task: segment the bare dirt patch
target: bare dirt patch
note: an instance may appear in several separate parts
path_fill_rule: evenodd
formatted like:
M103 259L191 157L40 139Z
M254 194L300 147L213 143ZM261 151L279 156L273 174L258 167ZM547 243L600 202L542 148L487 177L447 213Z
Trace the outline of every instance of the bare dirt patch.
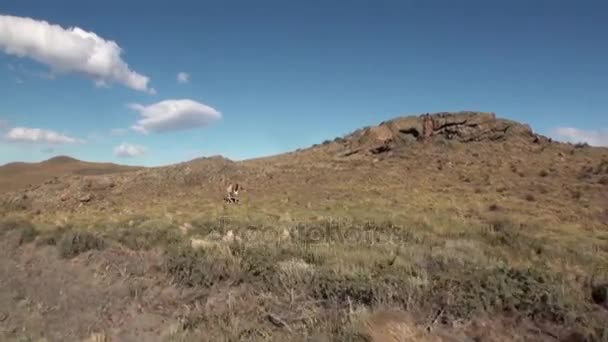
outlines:
M38 245L34 242L16 249L11 241L19 237L9 232L0 246L0 308L3 319L0 323L0 338L4 341L23 340L27 338L34 340L44 337L48 341L80 341L95 333L104 334L112 341L161 341L161 336L171 323L180 293L159 270L160 256L157 252L136 252L115 246L100 251L94 250L80 254L71 259L61 258L55 246Z

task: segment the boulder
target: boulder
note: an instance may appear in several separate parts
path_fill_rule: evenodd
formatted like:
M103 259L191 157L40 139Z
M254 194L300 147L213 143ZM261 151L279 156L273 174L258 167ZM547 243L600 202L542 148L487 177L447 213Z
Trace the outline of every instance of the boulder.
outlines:
M67 192L65 192L60 195L60 200L63 202L67 201L70 198L70 194Z
M92 199L92 195L90 194L84 194L80 196L79 199L80 202L85 203L90 202Z

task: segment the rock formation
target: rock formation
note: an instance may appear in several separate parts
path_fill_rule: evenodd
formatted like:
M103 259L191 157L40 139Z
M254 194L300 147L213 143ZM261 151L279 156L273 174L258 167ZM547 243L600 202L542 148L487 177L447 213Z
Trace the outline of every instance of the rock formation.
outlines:
M496 118L495 113L467 112L450 113L443 112L416 116L401 117L384 122L377 126L364 128L355 132L346 138L349 154L342 154L346 156L360 151L376 154L383 153L414 142L426 142L440 140L452 140L464 143L468 142L503 141L517 139L523 139L530 142L539 142L541 138L535 134L529 126L509 120Z

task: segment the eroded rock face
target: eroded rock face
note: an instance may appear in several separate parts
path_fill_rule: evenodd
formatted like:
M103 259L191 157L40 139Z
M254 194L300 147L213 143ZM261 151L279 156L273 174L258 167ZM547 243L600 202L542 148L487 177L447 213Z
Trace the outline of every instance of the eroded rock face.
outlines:
M400 146L416 142L427 142L439 139L452 140L462 142L500 141L511 139L526 139L532 142L538 141L538 137L534 134L529 126L509 120L496 118L495 113L467 112L452 113L442 112L443 113L427 114L416 116L402 117L384 122L377 126L367 128L354 132L350 137L351 144L350 149L357 150L351 145L365 146L364 150L374 154L384 153Z

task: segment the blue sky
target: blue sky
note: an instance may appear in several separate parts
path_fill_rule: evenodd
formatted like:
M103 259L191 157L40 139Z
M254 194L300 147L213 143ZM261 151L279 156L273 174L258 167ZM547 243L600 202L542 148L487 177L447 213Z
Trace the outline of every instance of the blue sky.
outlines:
M515 0L505 1L460 0L292 1L267 0L253 1L73 1L2 0L0 8L0 164L12 161L38 161L63 153L80 159L143 165L162 165L220 153L232 159L244 159L284 152L311 145L396 116L439 111L477 110L528 123L539 133L566 140L585 140L597 145L608 145L608 1ZM98 40L74 38L72 27L97 35ZM52 36L43 34L51 25L57 25ZM189 75L188 80L177 81L180 71ZM146 114L152 119L140 121Z

